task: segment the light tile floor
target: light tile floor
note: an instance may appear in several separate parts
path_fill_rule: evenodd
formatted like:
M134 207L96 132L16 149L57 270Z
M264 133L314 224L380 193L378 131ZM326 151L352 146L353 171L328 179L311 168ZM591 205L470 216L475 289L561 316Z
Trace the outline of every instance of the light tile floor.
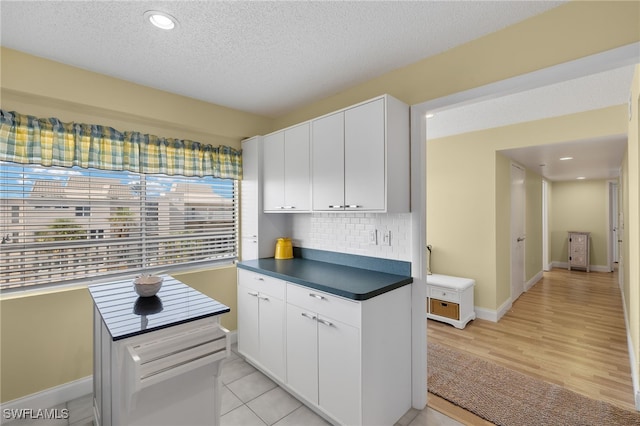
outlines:
M237 352L234 344L231 356L225 362L221 376L222 390L221 426L320 426L330 424L245 361ZM15 420L7 423L3 420L2 424L9 426L93 426L92 394L79 398L52 408L69 410L69 419L49 420L38 419L30 420ZM430 408L420 411L413 409L406 413L394 426L462 426L462 424Z

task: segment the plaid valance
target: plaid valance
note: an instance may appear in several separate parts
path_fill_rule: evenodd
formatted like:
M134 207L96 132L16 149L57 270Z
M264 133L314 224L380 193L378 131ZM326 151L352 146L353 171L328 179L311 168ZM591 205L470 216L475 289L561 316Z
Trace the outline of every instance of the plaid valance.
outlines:
M242 166L241 151L225 146L215 147L195 141L166 138L135 132L122 132L106 126L77 123L64 123L55 118L39 118L0 109L0 160L26 164L38 164L46 166L54 166L92 168L104 170L124 170L141 173L193 176L210 176L218 178L242 179Z

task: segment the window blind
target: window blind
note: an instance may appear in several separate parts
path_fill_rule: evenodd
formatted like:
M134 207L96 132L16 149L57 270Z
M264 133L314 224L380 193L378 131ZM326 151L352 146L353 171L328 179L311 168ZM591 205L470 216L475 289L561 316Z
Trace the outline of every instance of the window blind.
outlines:
M143 174L79 168L48 167L0 162L0 289L77 282L149 272L169 270L224 260L234 260L237 256L238 216L237 181L207 177L189 177Z

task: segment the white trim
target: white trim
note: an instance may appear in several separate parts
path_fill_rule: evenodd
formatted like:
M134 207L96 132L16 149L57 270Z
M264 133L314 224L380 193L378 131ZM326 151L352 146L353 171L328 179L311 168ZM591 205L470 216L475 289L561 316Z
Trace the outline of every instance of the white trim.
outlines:
M638 53L640 46L640 41L620 47L539 70L471 89L421 103L414 106L425 112L434 112L507 95L553 84L638 63L640 59Z
M411 173L410 189L411 199L411 250L413 283L412 284L412 365L411 369L412 385L412 407L421 411L427 405L427 323L425 319L426 307L426 275L427 271L426 258L426 134L426 117L419 108L410 107Z
M93 375L54 387L20 398L6 402L2 404L2 410L9 409L9 410L32 409L48 409L89 394L93 393ZM0 424L4 424L8 422L3 415L0 420Z
M528 291L530 289L539 281L543 278L543 271L539 271L535 276L525 283L525 287L524 291Z
M476 306L474 307L476 314L477 319L481 319L490 321L494 322L498 322L508 311L512 307L512 303L510 299L508 299L497 310L493 310Z
M629 360L630 362L631 375L633 390L635 397L634 399L635 403L636 410L640 411L640 384L638 380L639 375L636 366L636 355L634 351L633 341L630 332L630 326L628 320L628 315L624 293L625 292L621 291L621 295L625 324L627 339Z
M612 272L608 266L606 265L590 265L590 271L597 272ZM553 268L568 269L568 262L553 261L551 264L552 269ZM577 271L584 271L584 268L577 268L579 269L574 269Z

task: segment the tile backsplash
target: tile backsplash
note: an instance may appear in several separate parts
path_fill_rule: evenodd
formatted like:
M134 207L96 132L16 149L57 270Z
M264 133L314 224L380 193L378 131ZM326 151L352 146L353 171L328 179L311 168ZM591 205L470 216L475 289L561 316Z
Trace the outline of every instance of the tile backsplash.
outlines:
M411 261L411 217L410 213L396 214L354 213L328 213L296 214L291 214L291 236L294 246L345 253L398 260ZM370 231L377 231L377 245L370 243ZM390 231L390 245L386 245L383 241L383 233Z

